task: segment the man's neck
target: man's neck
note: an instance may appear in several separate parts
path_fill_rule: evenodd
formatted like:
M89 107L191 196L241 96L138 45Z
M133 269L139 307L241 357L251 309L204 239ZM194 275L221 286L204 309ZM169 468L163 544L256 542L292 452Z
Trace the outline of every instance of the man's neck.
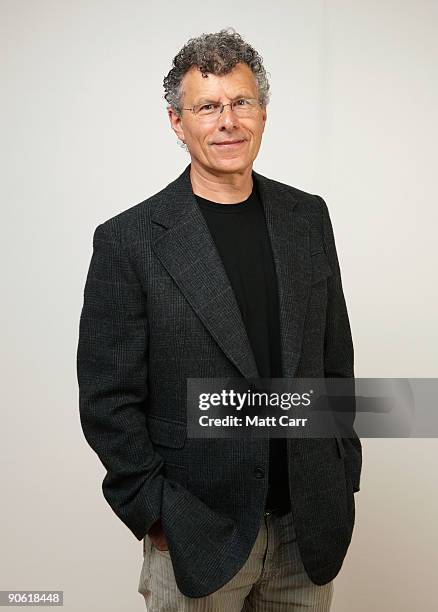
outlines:
M192 188L194 194L211 201L223 204L232 204L241 202L247 199L251 194L253 188L252 171L252 167L248 167L243 173L227 174L219 174L215 175L195 166L192 161L190 172L190 177Z

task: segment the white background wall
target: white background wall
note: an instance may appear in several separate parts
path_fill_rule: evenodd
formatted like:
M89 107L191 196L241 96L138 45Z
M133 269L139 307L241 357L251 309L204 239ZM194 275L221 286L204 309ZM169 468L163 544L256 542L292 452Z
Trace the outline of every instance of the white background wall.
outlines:
M180 3L159 3L136 0L0 0L1 88L1 166L3 313L3 406L0 589L64 589L66 610L74 612L145 609L142 596L136 592L141 565L141 545L108 507L99 488L105 471L85 441L80 428L75 364L80 310L95 225L150 196L178 176L190 159L177 145L167 119L162 83L178 50L190 37L232 26L260 52L271 77L272 96L262 148L254 168L262 174L324 197L331 211L353 334L357 377L437 377L436 160L438 90L436 77L438 4L430 0L309 1ZM363 439L364 462L360 492L356 496L356 527L345 563L335 582L334 612L436 610L435 571L438 562L436 464L438 453L436 439Z

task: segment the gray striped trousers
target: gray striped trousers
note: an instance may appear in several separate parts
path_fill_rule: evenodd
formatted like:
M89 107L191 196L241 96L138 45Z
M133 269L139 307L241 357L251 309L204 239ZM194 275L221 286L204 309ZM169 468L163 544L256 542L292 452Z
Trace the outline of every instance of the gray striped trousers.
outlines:
M186 597L178 589L175 580L171 558L169 552L158 550L146 534L144 541L144 558L138 588L145 600L147 612L325 612L329 611L333 595L333 581L321 586L315 585L309 578L302 563L297 544L291 512L280 515L275 512L265 514L256 540L248 558L242 567L232 579L217 591L205 597L197 598Z

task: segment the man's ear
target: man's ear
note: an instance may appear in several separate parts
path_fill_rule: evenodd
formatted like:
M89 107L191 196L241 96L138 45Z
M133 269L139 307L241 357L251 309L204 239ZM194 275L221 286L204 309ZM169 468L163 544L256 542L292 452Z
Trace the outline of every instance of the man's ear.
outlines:
M264 131L266 126L267 114L266 106L261 106L261 110L262 112L261 117L262 121L261 128L261 135L263 135Z
M182 125L182 119L175 111L172 107L167 107L167 111L172 128L179 139L183 142L185 142L184 131Z

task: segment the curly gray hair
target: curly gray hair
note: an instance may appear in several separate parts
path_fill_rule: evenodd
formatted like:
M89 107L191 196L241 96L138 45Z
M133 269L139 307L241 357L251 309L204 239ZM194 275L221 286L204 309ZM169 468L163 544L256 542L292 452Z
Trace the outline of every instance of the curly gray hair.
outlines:
M258 88L259 102L265 107L269 102L269 84L266 71L263 65L263 59L253 47L244 41L240 35L232 28L227 28L215 33L203 34L198 37L190 39L173 59L173 66L163 81L165 92L164 98L180 117L183 91L182 86L182 79L191 67L197 66L202 73L208 73L216 75L222 75L230 72L238 62L242 62L247 64L253 72Z

